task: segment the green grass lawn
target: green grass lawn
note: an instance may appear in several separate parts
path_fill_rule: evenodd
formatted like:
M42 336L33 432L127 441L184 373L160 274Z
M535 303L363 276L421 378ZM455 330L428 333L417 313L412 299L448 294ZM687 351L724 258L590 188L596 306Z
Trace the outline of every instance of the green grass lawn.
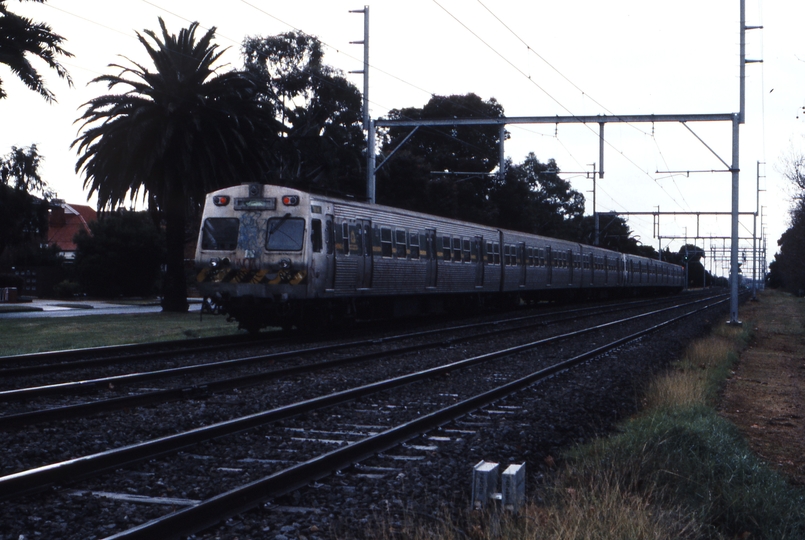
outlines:
M25 319L3 319L0 323L0 356L5 356L37 352L134 343L188 339L242 333L237 328L237 323L229 323L224 316L204 315L203 320L198 312L185 314L169 313L124 314L118 315L91 315L72 317L48 317Z

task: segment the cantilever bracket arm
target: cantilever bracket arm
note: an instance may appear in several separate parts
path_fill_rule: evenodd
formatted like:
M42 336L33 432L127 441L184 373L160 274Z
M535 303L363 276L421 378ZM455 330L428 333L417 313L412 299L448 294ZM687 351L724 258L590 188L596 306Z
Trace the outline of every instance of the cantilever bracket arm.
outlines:
M732 167L725 162L714 150L688 126L686 121L679 122L692 133L714 156L727 168L729 172L732 172Z
M401 141L399 145L392 150L385 158L375 169L375 173L383 167L392 157L414 134L418 130L420 126L415 126L413 130Z

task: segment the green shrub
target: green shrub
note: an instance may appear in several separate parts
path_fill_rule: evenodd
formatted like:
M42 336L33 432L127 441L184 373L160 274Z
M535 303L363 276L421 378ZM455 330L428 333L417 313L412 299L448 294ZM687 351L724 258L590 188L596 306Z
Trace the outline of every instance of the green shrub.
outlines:
M788 485L785 480L751 453L735 426L718 416L712 409L702 406L657 410L636 418L626 423L621 434L574 451L571 456L577 466L591 474L597 470L611 471L636 490L649 490L658 502L687 509L698 522L712 529L712 534L729 536L751 533L751 538L784 539L805 538L805 493Z
M54 286L53 291L56 296L60 298L72 298L79 294L81 291L80 285L76 282L68 280L65 280Z

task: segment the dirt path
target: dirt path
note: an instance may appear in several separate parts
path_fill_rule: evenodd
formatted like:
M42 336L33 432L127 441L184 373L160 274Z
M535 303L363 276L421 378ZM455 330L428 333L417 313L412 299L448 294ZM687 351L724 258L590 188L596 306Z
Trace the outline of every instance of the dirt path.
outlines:
M728 380L720 408L720 413L735 424L747 438L752 449L770 464L789 477L794 484L805 485L805 300L774 291L763 291L758 297L760 302L746 302L739 311L739 317L746 324L752 324L755 331L755 340L742 355L740 362L732 378Z

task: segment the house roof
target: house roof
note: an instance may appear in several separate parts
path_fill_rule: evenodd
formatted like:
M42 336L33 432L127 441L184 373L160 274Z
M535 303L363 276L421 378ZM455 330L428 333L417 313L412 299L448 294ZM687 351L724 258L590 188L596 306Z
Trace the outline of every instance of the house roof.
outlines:
M58 206L52 207L49 218L48 241L48 245L57 245L61 251L76 251L76 245L73 241L74 236L82 229L91 235L88 223L97 219L97 213L93 208L83 205L74 205L62 203ZM63 211L63 220L61 215Z

